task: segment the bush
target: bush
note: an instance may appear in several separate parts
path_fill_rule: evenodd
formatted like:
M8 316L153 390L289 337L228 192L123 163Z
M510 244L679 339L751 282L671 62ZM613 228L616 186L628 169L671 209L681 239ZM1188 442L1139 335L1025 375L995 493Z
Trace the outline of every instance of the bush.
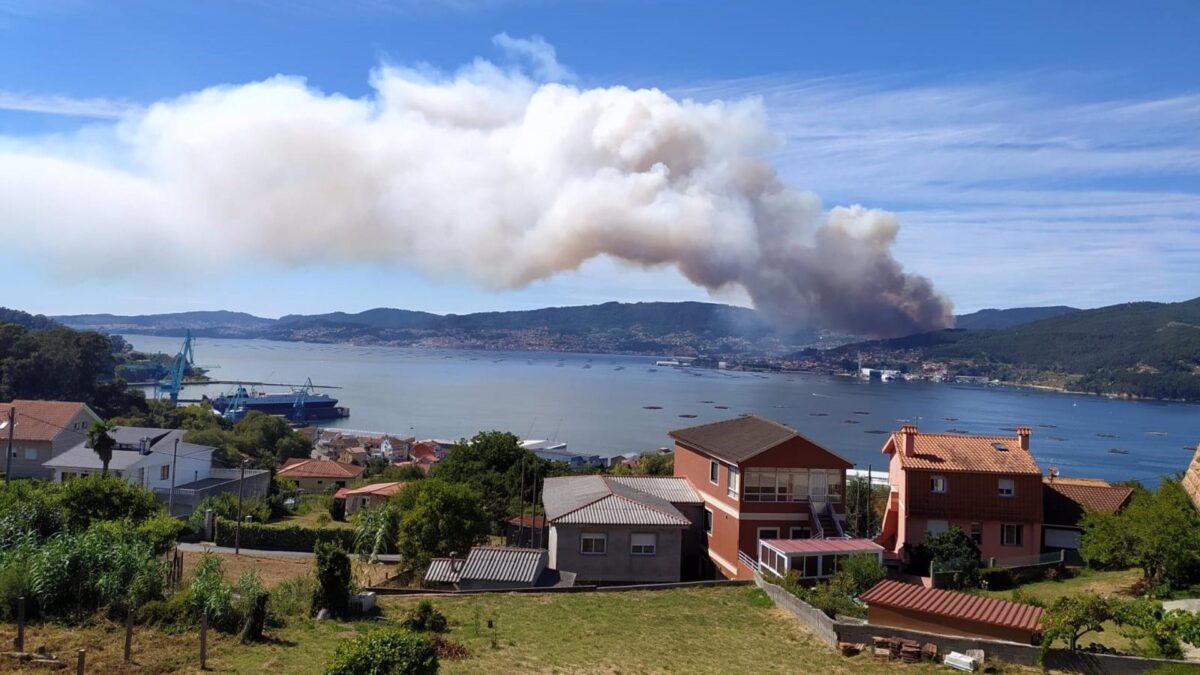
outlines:
M87 476L58 484L59 500L68 520L68 525L71 529L84 530L96 521L128 520L139 523L163 511L153 492L117 477Z
M194 531L200 531L203 527L206 510L211 509L218 520L236 521L238 513L237 504L237 495L233 493L222 493L206 497L188 518L188 526ZM271 505L259 500L243 500L242 515L251 517L254 522L265 523L271 519L272 515Z
M978 571L979 584L981 588L997 591L1010 589L1014 587L1015 581L1010 570L1003 568L986 568Z
M163 630L174 631L187 630L195 624L188 605L189 593L185 591L179 591L164 599L158 600L152 600L143 604L135 610L135 621L140 625L152 626Z
M433 641L427 637L392 629L380 629L343 642L337 648L332 665L326 671L326 675L433 675L438 669L437 649Z
M431 602L427 600L422 600L410 611L400 625L407 630L415 632L423 632L444 633L448 628L448 621L442 613L434 608Z
M286 525L274 526L255 523L242 523L240 543L243 548L264 550L312 552L318 543L331 543L348 550L352 549L354 542L354 530L342 528L312 528L296 525ZM218 546L232 547L235 545L236 522L220 519L216 523L215 541Z
M160 555L171 549L187 526L184 522L164 513L160 513L146 520L136 527L135 533L138 538L147 543L156 555Z
M330 517L336 521L344 521L346 517L345 508L345 499L338 499L328 498L328 503L327 510Z
M323 608L335 616L344 616L347 612L352 581L350 561L344 550L330 543L320 543L314 548L316 586L312 599L311 613L315 615Z
M852 555L839 560L838 570L834 577L841 577L843 581L842 586L854 596L860 595L876 585L886 577L887 573L886 569L874 555Z
M241 624L240 640L244 643L262 640L263 631L267 618L267 608L270 595L263 585L256 571L249 571L242 575L234 588L233 608Z

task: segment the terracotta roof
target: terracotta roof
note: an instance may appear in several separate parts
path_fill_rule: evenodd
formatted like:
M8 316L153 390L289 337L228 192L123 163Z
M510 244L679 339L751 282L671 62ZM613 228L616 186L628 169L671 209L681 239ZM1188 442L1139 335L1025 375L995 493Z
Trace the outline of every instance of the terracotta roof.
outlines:
M10 408L16 408L13 438L17 441L51 441L61 433L74 433L80 439L85 437L87 429L74 430L70 429L71 420L82 408L86 408L85 404L76 402L28 400L16 400L11 403L0 403L0 420L7 420ZM2 435L7 438L7 430Z
M861 595L860 599L872 606L881 606L936 615L959 620L1037 632L1041 630L1040 620L1044 612L1042 608L1026 604L958 592L936 589L885 579Z
M545 517L540 515L536 516L528 515L514 517L509 520L509 524L516 526L520 526L534 528L540 528L545 526Z
M340 488L334 493L333 498L336 499L345 499L348 491L346 488Z
M437 460L437 451L438 445L430 441L421 441L411 445L409 453L412 458L419 460L427 457Z
M278 470L278 475L288 478L356 478L364 471L364 467L350 464L327 460L300 459L294 458L288 460L282 468Z
M1044 522L1048 524L1070 526L1076 526L1087 511L1097 511L1103 513L1116 513L1128 503L1133 493L1133 488L1125 487L1114 487L1097 479L1064 479L1059 477L1052 480L1043 479Z
M767 545L783 553L826 554L865 553L871 553L883 551L883 547L869 539L844 539L832 538L830 539L785 539L763 540L759 543Z
M895 432L882 448L885 454L896 452L900 454L902 468L935 471L957 471L981 473L1026 474L1041 474L1040 468L1030 452L1021 449L1019 437L988 436L916 432L913 455L907 457L903 452L904 437L902 432Z
M803 437L792 428L777 422L755 415L744 415L736 418L670 431L669 436L680 443L707 453L719 459L737 464L790 440ZM853 467L852 463L844 460L846 468ZM830 455L838 456L822 447ZM809 440L814 445L821 446Z
M389 497L399 491L405 486L405 482L388 482L367 485L358 488L346 490L346 496L364 496L369 495Z
M1194 456L1191 463L1185 473L1182 483L1184 489L1191 499L1194 506L1200 511L1200 445L1198 445Z

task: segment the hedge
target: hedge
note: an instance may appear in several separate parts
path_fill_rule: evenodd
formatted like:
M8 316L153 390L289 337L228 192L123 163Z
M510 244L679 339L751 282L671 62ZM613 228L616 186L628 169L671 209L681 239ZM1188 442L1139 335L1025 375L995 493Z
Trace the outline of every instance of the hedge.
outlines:
M240 543L241 548L263 550L312 552L317 542L330 542L348 551L353 549L354 539L354 530L345 528L326 528L320 529L293 525L273 526L256 523L243 523L241 528ZM218 518L215 525L215 542L218 546L229 547L235 546L236 522Z

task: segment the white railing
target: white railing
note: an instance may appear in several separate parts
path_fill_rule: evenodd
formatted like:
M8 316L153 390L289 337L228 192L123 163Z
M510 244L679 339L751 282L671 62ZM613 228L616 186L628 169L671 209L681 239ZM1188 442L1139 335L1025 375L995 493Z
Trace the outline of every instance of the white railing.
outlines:
M759 563L744 552L739 549L738 554L738 561L754 572L759 572Z

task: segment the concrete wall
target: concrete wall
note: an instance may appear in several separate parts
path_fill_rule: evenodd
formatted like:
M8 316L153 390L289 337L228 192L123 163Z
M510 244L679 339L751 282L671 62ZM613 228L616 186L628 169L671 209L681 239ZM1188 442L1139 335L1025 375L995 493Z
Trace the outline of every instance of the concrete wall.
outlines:
M552 568L575 573L578 583L603 582L678 582L681 578L681 555L682 527L615 526L587 526L558 524L551 528L550 554ZM630 535L634 533L651 532L657 534L656 551L655 555L630 555ZM598 532L607 534L606 554L581 554L581 534Z

